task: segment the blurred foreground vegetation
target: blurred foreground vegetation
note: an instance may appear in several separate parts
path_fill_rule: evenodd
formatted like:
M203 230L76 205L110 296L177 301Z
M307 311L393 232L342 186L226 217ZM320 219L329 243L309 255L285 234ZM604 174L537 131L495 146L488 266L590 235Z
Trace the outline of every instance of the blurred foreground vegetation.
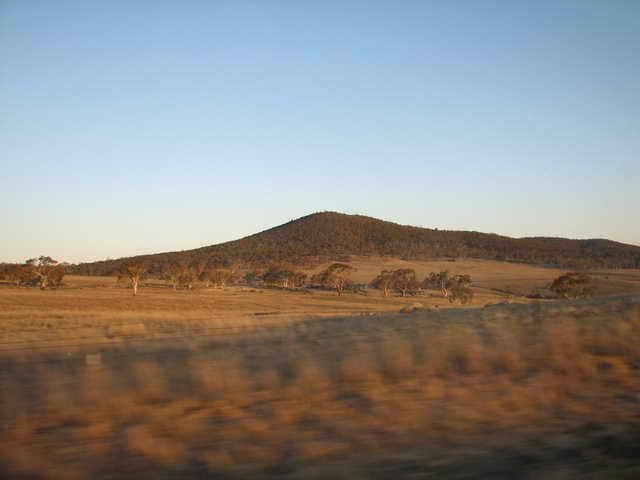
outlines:
M25 361L5 361L0 378L0 476L4 478L611 478L639 478L640 467L640 296L626 296L542 305L499 305L476 310L422 311L407 315L371 315L312 321L272 328L255 335L214 338L196 348L87 351L68 357L63 352Z

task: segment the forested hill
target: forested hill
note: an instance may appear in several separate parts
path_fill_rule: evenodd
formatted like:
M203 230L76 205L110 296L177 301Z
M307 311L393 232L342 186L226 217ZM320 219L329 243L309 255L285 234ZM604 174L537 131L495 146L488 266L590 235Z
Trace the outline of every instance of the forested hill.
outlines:
M574 269L595 267L622 268L640 268L640 247L602 239L580 240L535 237L517 239L494 234L466 231L449 231L406 226L359 215L349 215L331 212L313 214L238 240L191 250L135 257L150 262L152 273L159 272L164 264L173 261L208 263L212 265L238 264L247 267L262 267L277 263L313 265L323 261L340 259L352 255L377 255L398 257L408 259L424 259L448 257L465 257L513 261ZM128 258L76 265L73 269L74 273L92 275L113 275Z

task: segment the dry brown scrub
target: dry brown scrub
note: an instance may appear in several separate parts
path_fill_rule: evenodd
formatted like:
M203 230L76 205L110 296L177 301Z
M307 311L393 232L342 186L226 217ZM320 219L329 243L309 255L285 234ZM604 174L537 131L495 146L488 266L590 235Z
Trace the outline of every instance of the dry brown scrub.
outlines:
M549 451L576 451L586 438L609 438L640 424L640 298L630 297L565 305L493 307L481 310L322 320L278 328L263 336L221 341L196 350L119 355L106 353L68 359L53 357L45 361L7 364L1 378L0 465L10 477L34 475L38 478L159 478L189 478L215 473L258 478L287 474L290 478L313 477L372 478L374 471L387 472L378 477L411 478L419 464L421 473L455 477L456 461L478 451L499 463L505 460L491 452L520 445L529 457L550 461ZM594 439L587 454L605 463L590 463L590 468L618 468L637 473L635 457L630 452L615 457ZM580 466L567 466L565 479L578 476ZM477 465L467 465L466 475L478 476ZM524 472L519 464L513 472Z

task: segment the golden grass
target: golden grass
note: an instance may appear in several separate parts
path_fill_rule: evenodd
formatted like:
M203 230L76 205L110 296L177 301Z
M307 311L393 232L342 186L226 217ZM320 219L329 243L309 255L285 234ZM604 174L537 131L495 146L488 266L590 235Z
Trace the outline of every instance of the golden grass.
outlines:
M429 261L412 260L408 261L386 257L354 257L352 263L356 270L353 275L354 281L364 283L371 281L381 270L388 269L411 268L415 270L420 280L433 271L437 272L447 270L454 274L467 274L471 275L476 293L490 293L504 295L510 293L516 296L527 295L537 288L545 288L557 277L567 270L547 268L526 264L476 259L458 259L454 262L433 260ZM588 272L593 278L597 293L603 295L622 293L640 293L640 270L626 269L624 270L596 270ZM326 264L318 267L315 272L327 266Z
M0 355L33 354L41 350L74 348L78 346L96 345L115 346L149 340L170 342L191 342L219 333L239 333L277 324L298 323L312 317L327 317L378 312L396 312L418 301L428 308L455 308L437 293L428 291L418 297L382 297L380 292L372 290L359 294L347 294L339 297L331 292L320 291L306 292L234 287L223 289L197 289L193 291L173 291L162 281L150 280L142 287L140 295L134 298L124 284L117 283L115 278L67 276L64 289L43 292L36 289L0 286ZM429 272L448 269L453 273L469 273L473 277L475 294L473 308L506 300L526 303L531 301L521 296L547 284L562 271L520 264L470 259L453 262L404 261L390 258L354 258L354 282L369 282L381 269L413 267L421 278ZM592 273L599 293L640 293L640 272L632 270L618 271L613 270Z
M329 291L314 291L310 293L273 289L260 289L237 287L175 291L158 281L142 287L137 297L131 296L131 291L111 278L69 276L64 289L49 291L28 288L0 287L0 356L22 354L31 356L42 350L71 349L84 346L116 346L150 340L174 344L178 342L193 343L212 335L240 333L274 325L298 323L312 317L325 317L386 311L396 312L417 299L399 297L383 298L378 291L369 291L366 295L349 293L341 296ZM452 308L445 298L426 296L419 299L427 308ZM499 294L482 292L477 295L473 307L502 300Z
M76 354L69 359L55 355L45 361L6 363L0 379L0 461L9 476L33 474L48 478L86 478L160 475L195 476L193 464L208 472L260 477L284 469L294 478L301 478L323 465L339 464L342 477L358 467L358 458L375 459L389 452L442 443L488 445L505 435L510 439L537 438L543 442L569 432L571 443L581 441L573 433L590 425L621 426L637 425L640 402L640 301L636 296L617 299L545 306L507 306L476 310L461 310L312 321L276 327L258 337L252 334L193 349L162 351L103 351L99 357Z

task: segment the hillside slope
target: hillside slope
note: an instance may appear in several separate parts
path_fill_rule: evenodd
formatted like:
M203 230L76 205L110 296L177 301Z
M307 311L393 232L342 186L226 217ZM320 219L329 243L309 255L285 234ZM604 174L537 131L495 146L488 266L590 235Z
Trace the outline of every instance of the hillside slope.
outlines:
M164 264L175 259L208 261L212 265L238 263L244 266L260 267L279 262L284 262L307 266L352 255L391 256L408 259L422 259L448 257L464 257L512 261L566 268L640 268L640 247L602 239L578 240L539 237L518 239L499 235L468 231L448 231L407 226L360 215L349 215L332 212L323 212L309 215L259 233L237 240L190 250L141 256L136 258L149 260L153 274ZM79 264L73 268L74 273L92 275L109 275L117 271L124 259Z

